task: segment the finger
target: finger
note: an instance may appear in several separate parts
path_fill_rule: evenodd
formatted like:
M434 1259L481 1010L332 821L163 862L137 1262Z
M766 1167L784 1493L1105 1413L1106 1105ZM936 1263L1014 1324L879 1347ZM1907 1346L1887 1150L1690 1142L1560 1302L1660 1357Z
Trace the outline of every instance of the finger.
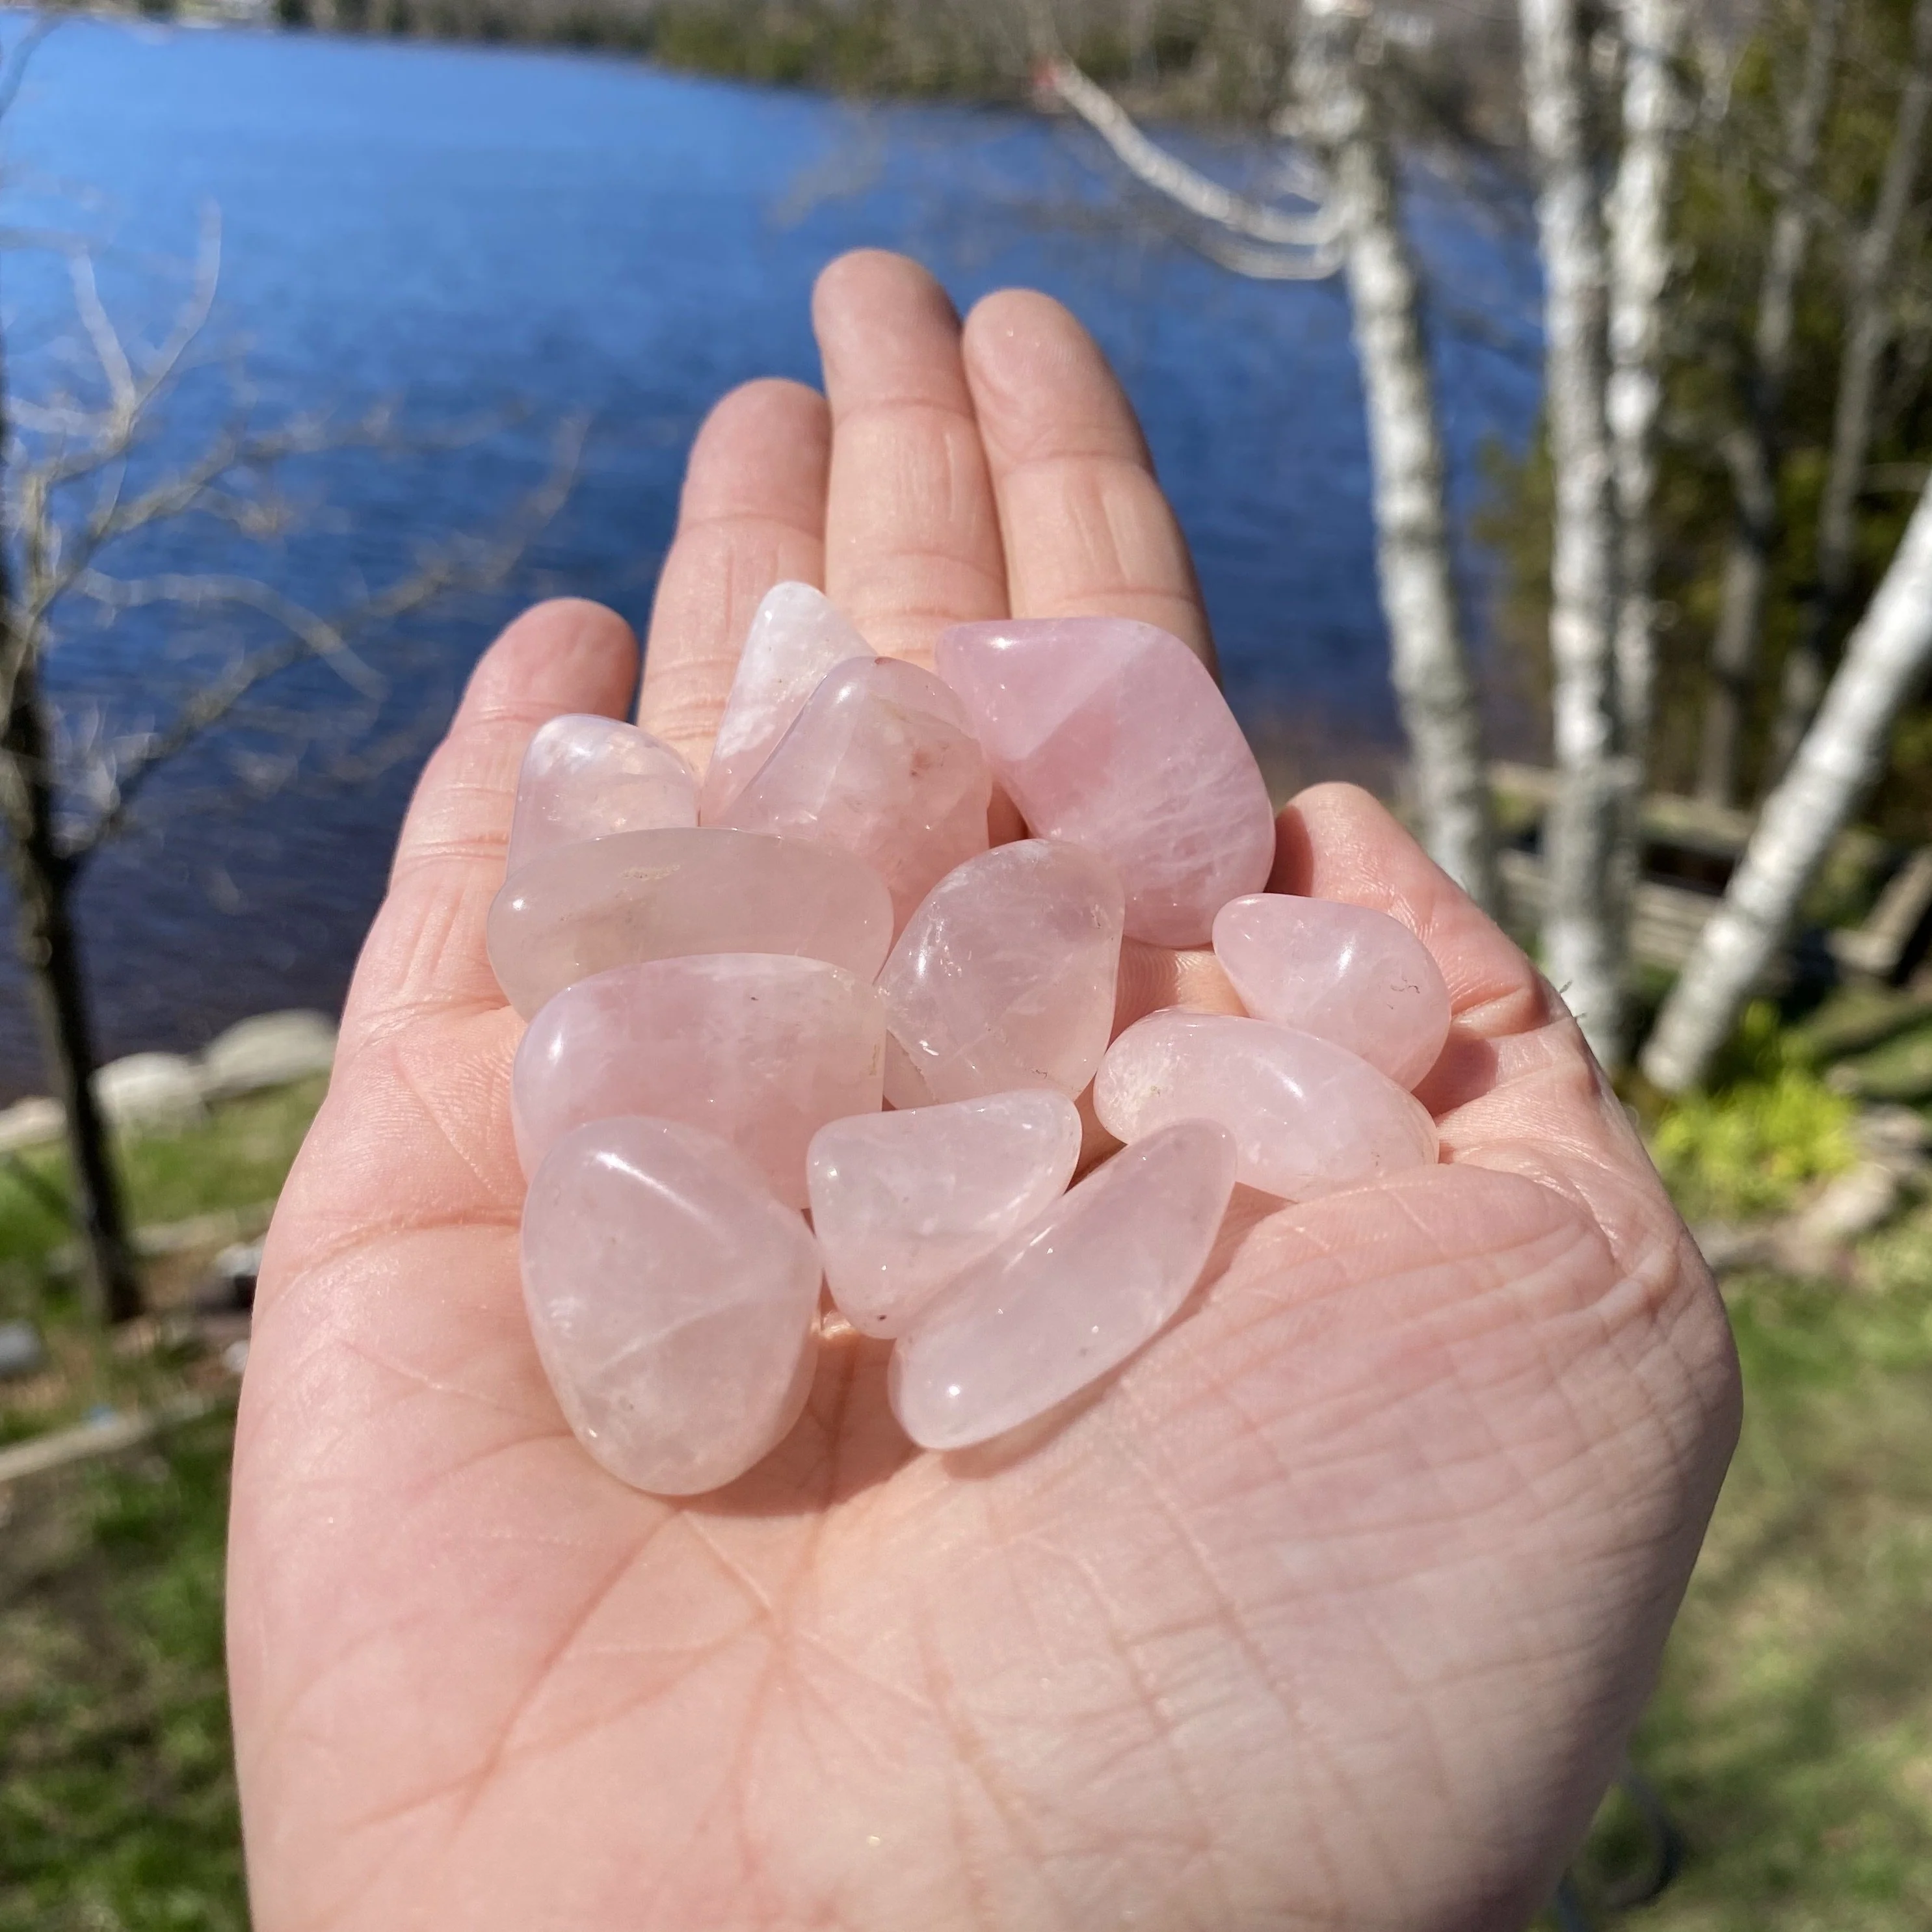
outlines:
M1013 615L1030 616L1107 615L1141 620L1175 632L1212 664L1209 629L1186 544L1156 478L1134 412L1103 355L1082 326L1058 302L1030 291L1005 291L982 299L967 320L964 362L996 494Z
M1279 818L1277 864L1270 887L1381 910L1409 926L1430 949L1449 986L1454 1018L1448 1047L1418 1095L1436 1116L1448 1159L1523 1174L1576 1199L1597 1219L1630 1274L1663 1282L1706 1278L1700 1261L1622 1105L1562 1002L1523 952L1436 865L1379 802L1354 786L1325 784L1292 800Z
M727 395L713 410L697 436L688 463L676 534L661 572L650 626L638 715L643 728L677 747L701 770L717 728L745 636L758 602L775 584L790 580L823 586L825 502L830 430L824 398L801 384L770 379L749 383Z
M429 1012L505 1004L484 952L484 923L490 903L501 884L518 768L534 730L549 717L575 712L621 716L637 680L637 643L628 625L608 608L578 599L538 604L514 622L478 662L446 736L425 766L401 832L387 894L364 947L344 1010L342 1042L346 1052Z
M826 518L826 591L878 650L929 664L938 634L951 624L1006 615L1006 587L997 510L961 358L959 322L944 292L924 269L903 256L869 250L843 256L823 273L815 289L813 308L833 428Z

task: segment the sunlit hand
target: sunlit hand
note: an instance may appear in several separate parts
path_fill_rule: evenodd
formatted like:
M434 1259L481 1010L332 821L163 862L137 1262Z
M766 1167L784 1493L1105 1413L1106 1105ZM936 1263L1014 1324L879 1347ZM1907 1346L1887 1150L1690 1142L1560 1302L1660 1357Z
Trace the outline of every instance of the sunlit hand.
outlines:
M830 1346L805 1420L777 1454L726 1493L672 1505L620 1487L574 1443L539 1372L520 1299L507 1074L518 1034L483 953L520 752L544 717L627 703L635 646L608 612L559 603L520 620L486 657L419 790L349 1004L334 1082L277 1215L262 1281L236 1456L230 1616L238 1758L257 1932L735 1932L735 1928L1504 1928L1528 1918L1582 1832L1643 1700L1732 1444L1738 1398L1726 1327L1707 1274L1570 1020L1524 958L1365 794L1320 787L1282 814L1275 886L1387 909L1420 934L1448 977L1459 1018L1424 1096L1442 1123L1444 1166L1272 1216L1242 1196L1206 1285L1180 1321L1103 1388L1028 1439L950 1459L913 1452L886 1412L880 1346ZM945 623L1012 613L1127 614L1206 643L1194 579L1129 409L1090 341L1043 297L994 296L961 329L934 283L904 260L866 254L829 270L815 304L828 394L763 382L727 398L698 439L652 624L642 722L702 758L754 604L779 578L819 581L881 649L923 658ZM1166 998L1217 998L1212 962L1140 951L1127 974L1124 1018Z

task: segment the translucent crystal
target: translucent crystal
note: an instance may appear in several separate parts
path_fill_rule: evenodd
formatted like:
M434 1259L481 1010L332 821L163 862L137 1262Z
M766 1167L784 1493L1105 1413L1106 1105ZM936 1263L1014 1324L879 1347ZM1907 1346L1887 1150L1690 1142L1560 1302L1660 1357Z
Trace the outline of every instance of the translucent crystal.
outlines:
M704 1128L734 1147L788 1206L806 1205L806 1151L813 1135L826 1123L880 1107L884 1037L882 1006L873 988L822 961L768 954L695 955L615 968L579 982L548 1000L530 1024L518 1052L512 1078L512 1109L519 1154L530 1173L556 1139L584 1123L613 1115L650 1115Z
M488 929L489 958L507 998L527 1018L568 985L616 966L692 954L764 952L824 959L869 982L892 943L890 896L878 876L850 856L814 844L716 828L621 833L542 854L508 879L490 910Z
M530 1184L520 1244L526 1301L539 1354L566 1419L585 1448L622 1482L659 1495L692 1495L717 1488L749 1469L790 1430L808 1394L814 1358L820 1271L816 1250L800 1216L777 1202L742 1159L715 1136L657 1119L616 1118L598 1120L568 1134L552 1148Z
M802 583L785 582L770 590L753 615L700 790L701 822L716 824L746 783L760 769L824 678L841 662L872 658L872 649L845 617L818 590Z
M1078 1158L1082 1134L1078 1109L1063 1094L1039 1089L835 1121L818 1132L809 1150L808 1174L813 1222L834 1301L860 1334L893 1336L938 1288L1039 1216L1065 1190Z
M535 734L522 764L507 857L508 871L556 847L617 832L694 826L697 824L696 780L688 764L675 749L632 725L602 716L572 714L550 719Z
M1045 1412L1127 1359L1162 1330L1183 1305L1206 1264L1234 1183L1237 1154L1232 1136L1211 1123L1182 1122L1127 1148L1072 1190L1035 1223L969 1268L915 1317L896 1346L889 1374L890 1400L914 1441L929 1449L955 1449L992 1438Z
M878 977L894 1043L887 1048L886 1096L896 1107L966 1099L1019 1088L1048 1088L1076 1095L1093 1076L1110 1034L1121 934L1120 885L1106 860L1067 844L1034 839L1004 845L967 862L942 880L914 915Z
M1246 740L1209 672L1179 639L1152 626L1118 619L1082 618L971 624L947 630L937 646L939 674L962 697L997 777L1037 836L1072 842L1107 857L1124 882L1127 935L1174 947L1204 944L1220 905L1265 885L1274 857L1274 818L1265 785Z
M900 926L944 874L987 847L991 778L982 751L966 728L960 701L938 679L908 662L886 658L841 664L817 688L776 748L717 821L742 830L810 840L850 853L880 874L890 891Z
M1213 933L1216 954L1250 1014L1335 1042L1366 1060L1403 1088L1414 1088L1439 1058L1450 1023L1450 993L1432 955L1409 928L1371 909L1311 898L1264 893L1234 900L1216 914Z
M1103 1126L1130 1144L1183 1119L1211 1119L1226 1126L1239 1144L1242 1183L1289 1200L1304 1199L1436 1162L1438 1138L1432 1118L1412 1096L1365 1061L1334 1043L1260 1020L1166 1010L1151 1015L1124 1032L1110 1048L1094 1085L1094 1108Z

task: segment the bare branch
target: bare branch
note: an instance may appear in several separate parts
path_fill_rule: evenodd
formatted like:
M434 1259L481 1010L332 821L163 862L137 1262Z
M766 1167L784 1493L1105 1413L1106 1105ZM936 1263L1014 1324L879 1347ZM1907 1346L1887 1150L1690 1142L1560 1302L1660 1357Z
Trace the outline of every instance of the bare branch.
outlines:
M1061 100L1097 133L1134 177L1182 210L1263 249L1203 238L1202 250L1242 273L1273 278L1319 279L1333 274L1340 266L1340 230L1334 211L1324 203L1307 214L1295 214L1250 200L1214 181L1149 139L1113 98L1069 60L1058 58L1042 64L1040 73L1042 88ZM1274 250L1309 250L1305 266L1293 271Z
M57 17L46 12L34 14L21 38L0 62L0 121L3 121L15 104L36 52L60 23Z
M588 424L580 418L568 421L558 432L550 473L522 502L494 541L452 542L423 558L415 571L337 617L325 618L257 580L240 577L176 575L122 580L90 572L76 586L81 593L116 612L164 602L203 611L223 608L250 610L279 625L288 634L280 642L243 655L186 700L165 726L146 734L136 749L119 760L101 760L102 800L92 820L70 831L62 843L64 858L76 869L125 826L137 795L160 770L234 715L243 702L267 682L305 662L325 662L364 698L377 702L386 694L387 683L354 650L351 640L380 630L457 591L488 590L500 584L521 558L532 538L555 517L568 497L580 466Z

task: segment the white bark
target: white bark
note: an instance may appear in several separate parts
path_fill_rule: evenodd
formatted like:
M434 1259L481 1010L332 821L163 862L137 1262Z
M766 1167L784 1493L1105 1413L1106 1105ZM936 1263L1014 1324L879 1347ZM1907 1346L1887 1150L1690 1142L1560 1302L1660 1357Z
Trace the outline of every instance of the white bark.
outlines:
M1778 434L1793 346L1797 286L1813 232L1815 178L1822 128L1832 90L1846 0L1815 0L1798 86L1787 116L1778 200L1760 290L1745 422L1726 449L1738 503L1724 575L1720 612L1712 652L1712 681L1706 707L1700 766L1700 794L1718 803L1732 803L1738 790L1739 760L1760 651L1778 526Z
M1306 251L1304 271L1310 279L1322 279L1335 272L1337 226L1334 214L1326 206L1298 213L1250 200L1202 173L1150 140L1114 98L1069 60L1051 62L1042 71L1045 84L1101 136L1123 165L1140 182L1191 214L1273 250Z
M1876 415L1882 362L1892 338L1896 292L1892 284L1900 242L1922 164L1928 117L1932 112L1932 0L1917 0L1912 17L1912 52L1873 214L1852 254L1846 331L1836 400L1832 453L1820 506L1814 604L1786 668L1773 754L1778 767L1786 763L1816 704L1822 685L1826 638L1845 604L1854 567L1858 500L1864 484Z
M1669 225L1676 154L1685 116L1676 73L1688 18L1685 0L1624 0L1623 146L1610 207L1612 287L1610 320L1611 367L1606 411L1612 440L1622 549L1616 660L1617 705L1622 748L1630 766L1634 793L1640 791L1647 766L1652 722L1656 630L1654 503L1658 476L1658 428L1663 398L1664 298L1672 267Z
M1643 1071L1663 1090L1678 1092L1700 1082L1795 919L1834 842L1882 772L1892 727L1932 661L1932 485L1928 488L1871 607L1849 641L1844 659L1788 772L1769 797L1720 909L1706 927L1666 1003L1642 1058Z
M1634 869L1620 861L1629 778L1620 760L1614 680L1618 532L1611 441L1606 416L1608 259L1589 120L1587 56L1577 0L1520 0L1530 136L1540 175L1538 214L1546 289L1546 409L1556 500L1552 565L1552 741L1561 787L1545 826L1544 964L1601 1060L1614 1067L1622 1058L1625 948L1619 885Z
M1364 22L1349 0L1305 0L1297 82L1304 134L1325 161L1352 302L1354 333L1365 394L1372 469L1380 590L1390 639L1391 664L1426 843L1432 856L1484 907L1495 911L1498 899L1492 814L1478 698L1454 590L1445 485L1445 464L1434 388L1420 317L1420 277L1400 221L1395 161L1373 98L1364 81L1355 47Z

